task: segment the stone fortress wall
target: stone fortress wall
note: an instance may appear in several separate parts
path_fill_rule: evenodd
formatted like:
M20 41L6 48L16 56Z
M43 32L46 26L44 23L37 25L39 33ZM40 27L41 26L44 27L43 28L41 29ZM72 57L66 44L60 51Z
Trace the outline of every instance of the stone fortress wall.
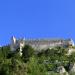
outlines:
M17 49L18 48L20 48L20 51L22 51L22 48L26 45L30 45L31 46L36 50L40 50L50 48L57 46L68 46L69 45L74 46L74 41L72 39L68 39L64 40L65 39L35 39L29 40L21 39L17 39L14 37L11 38L11 43L10 48L11 46L11 51L13 51Z
M50 48L57 46L62 46L73 45L72 42L72 40L71 39L67 40L54 39L48 39L50 40L46 39L41 39L39 40L27 40L26 39L25 44L32 46L35 50L38 50Z

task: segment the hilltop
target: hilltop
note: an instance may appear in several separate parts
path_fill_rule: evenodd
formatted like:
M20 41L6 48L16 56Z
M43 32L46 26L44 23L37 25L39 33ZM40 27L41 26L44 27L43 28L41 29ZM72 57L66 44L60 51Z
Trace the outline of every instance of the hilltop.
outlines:
M54 40L31 40L15 39L14 36L12 40L11 38L11 42L10 44L6 46L0 47L0 75L74 75L75 71L75 48L73 40L69 39L70 40L60 40L62 39ZM40 46L41 46L43 47L39 50L38 50ZM35 46L33 46L34 44ZM34 47L36 46L36 48Z

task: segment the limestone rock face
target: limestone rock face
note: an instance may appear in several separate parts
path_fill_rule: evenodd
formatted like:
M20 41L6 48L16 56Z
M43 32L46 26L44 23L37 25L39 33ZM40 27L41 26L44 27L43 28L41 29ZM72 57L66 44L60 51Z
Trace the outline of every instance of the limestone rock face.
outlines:
M63 66L59 66L58 68L57 66L57 72L61 74L59 75L68 75L68 71L67 73L65 69Z
M74 64L70 64L70 68L69 66L70 72L75 72L75 62Z
M63 66L59 66L57 69L57 73L58 71L61 75L61 73L65 73L66 71L64 67Z

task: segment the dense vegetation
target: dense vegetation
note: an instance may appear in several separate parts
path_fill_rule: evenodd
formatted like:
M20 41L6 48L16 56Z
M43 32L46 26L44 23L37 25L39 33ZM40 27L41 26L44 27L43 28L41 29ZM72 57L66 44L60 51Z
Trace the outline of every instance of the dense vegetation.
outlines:
M75 54L73 53L72 55L68 56L66 55L68 50L66 49L68 48L61 47L57 47L50 49L45 50L41 50L41 52L36 52L36 50L35 50L30 46L26 45L23 49L22 53L23 53L21 57L19 54L19 47L16 52L12 52L10 51L10 47L8 46L0 47L0 75L59 75L59 74L56 70L58 69L56 68L60 66L64 66L64 68L65 68L68 73L69 71L69 67L67 66L71 63L74 63L75 61Z

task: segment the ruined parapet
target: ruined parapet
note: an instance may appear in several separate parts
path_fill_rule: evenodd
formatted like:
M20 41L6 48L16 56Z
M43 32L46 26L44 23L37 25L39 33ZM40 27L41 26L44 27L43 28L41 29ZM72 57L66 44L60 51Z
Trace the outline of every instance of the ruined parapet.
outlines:
M32 46L35 50L39 50L43 49L52 48L57 46L66 47L70 46L74 46L74 43L72 39L65 39L67 40L61 39L42 39L38 40L34 39L36 40L25 40L25 44Z
M52 48L58 46L62 46L63 44L61 40L60 39L56 40L58 39L54 40L56 39L52 40L54 39L38 39L40 40L36 39L35 40L33 39L31 40L25 40L25 44L32 46L35 50L40 50L44 49L47 50L45 49Z

